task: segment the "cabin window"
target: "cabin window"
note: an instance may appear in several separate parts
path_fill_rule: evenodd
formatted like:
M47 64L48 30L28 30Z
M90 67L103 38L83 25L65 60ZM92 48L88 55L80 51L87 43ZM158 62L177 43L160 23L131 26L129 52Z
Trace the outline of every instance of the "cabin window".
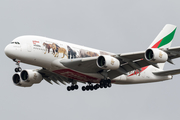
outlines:
M18 42L11 42L11 44L21 44Z

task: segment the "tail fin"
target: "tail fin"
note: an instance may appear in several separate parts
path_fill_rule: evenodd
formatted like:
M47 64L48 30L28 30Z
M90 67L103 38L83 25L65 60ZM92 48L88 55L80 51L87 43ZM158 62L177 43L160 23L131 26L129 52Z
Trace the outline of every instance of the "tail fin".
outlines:
M171 46L172 40L174 36L175 32L177 28L175 25L168 24L166 25L165 26L157 36L154 40L149 47L150 48L169 48Z
M174 36L175 32L177 28L175 25L168 24L167 23L164 27L154 40L148 48L161 48L166 49L170 47L172 42L172 40ZM166 63L158 63L159 68L162 69L164 68L164 64Z

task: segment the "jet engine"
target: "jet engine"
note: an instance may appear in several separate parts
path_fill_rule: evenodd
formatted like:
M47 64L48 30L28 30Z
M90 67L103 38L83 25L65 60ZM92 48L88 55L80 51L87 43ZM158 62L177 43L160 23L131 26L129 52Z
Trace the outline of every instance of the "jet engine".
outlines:
M120 65L120 61L117 59L113 57L106 55L102 55L104 56L99 56L97 60L96 59L96 63L99 68L106 69L114 70L118 69Z
M34 84L27 82L23 81L20 76L20 73L17 73L13 75L12 80L13 78L13 83L18 86L23 87L30 87Z
M20 75L22 80L26 82L29 82L33 84L36 83L34 84L39 83L43 80L41 79L43 79L41 74L39 73L35 70L23 70Z
M39 73L35 70L24 70L20 73L18 73L14 74L12 78L15 85L23 87L30 87L34 84L40 83L42 80L43 79L41 74Z
M163 51L159 49L155 48L149 48L151 49L147 49L145 53L145 59L148 61L156 63L163 63L167 61L168 60L168 56L167 53L166 53Z

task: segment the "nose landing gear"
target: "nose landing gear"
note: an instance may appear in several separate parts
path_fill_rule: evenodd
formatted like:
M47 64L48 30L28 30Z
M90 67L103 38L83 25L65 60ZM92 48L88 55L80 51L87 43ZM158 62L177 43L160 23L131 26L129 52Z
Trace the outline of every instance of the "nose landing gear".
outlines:
M16 64L18 67L15 68L15 72L21 72L22 70L22 68L20 66L20 60L13 60L17 63Z

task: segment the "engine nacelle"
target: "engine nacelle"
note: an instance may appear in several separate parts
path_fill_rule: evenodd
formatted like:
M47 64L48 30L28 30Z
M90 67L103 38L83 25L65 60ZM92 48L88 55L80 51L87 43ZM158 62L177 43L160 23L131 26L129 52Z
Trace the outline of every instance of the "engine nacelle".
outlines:
M167 53L166 53L163 51L156 48L151 48L147 50L146 49L145 55L145 59L148 61L156 63L163 63L167 61L168 60L168 56Z
M31 87L33 84L29 82L23 81L20 76L20 73L17 73L13 75L12 80L13 78L13 83L18 86L23 87Z
M104 56L99 56L97 60L96 59L96 63L99 68L106 69L114 70L118 69L120 65L120 61L117 59L108 55L102 55Z
M20 75L22 80L26 82L29 82L33 84L40 83L41 82L43 78L42 75L35 70L23 70Z

